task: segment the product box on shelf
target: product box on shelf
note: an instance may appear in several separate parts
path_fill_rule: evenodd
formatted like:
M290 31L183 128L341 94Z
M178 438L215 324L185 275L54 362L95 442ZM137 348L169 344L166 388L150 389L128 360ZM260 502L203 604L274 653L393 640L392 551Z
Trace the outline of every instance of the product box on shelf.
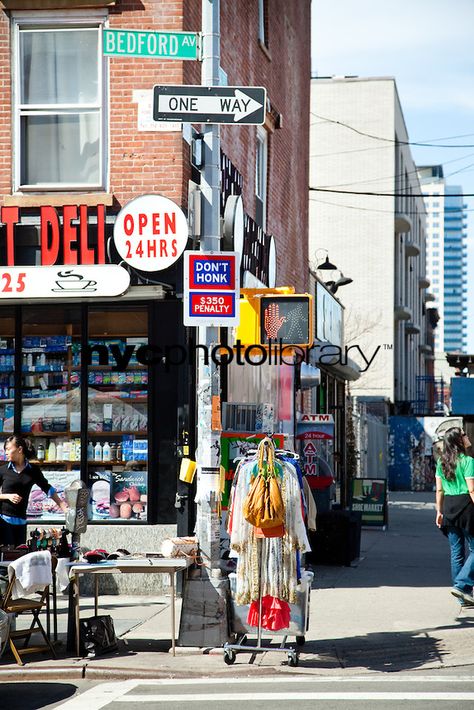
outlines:
M134 439L132 443L132 456L133 460L141 461L142 460L147 460L148 456L148 439Z

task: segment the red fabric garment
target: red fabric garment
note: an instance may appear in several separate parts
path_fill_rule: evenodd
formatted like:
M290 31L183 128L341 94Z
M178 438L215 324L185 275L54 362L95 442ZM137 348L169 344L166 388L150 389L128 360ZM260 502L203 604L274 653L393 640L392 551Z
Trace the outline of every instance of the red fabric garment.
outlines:
M280 538L284 536L285 532L285 528L283 524L272 528L261 529L263 528L254 526L254 531L255 537L260 538Z
M270 595L267 595L262 598L262 614L261 627L273 631L288 628L291 620L291 612L289 604L285 601L276 598ZM254 626L258 626L259 620L259 602L253 601L250 606L247 619L248 625Z
M247 618L247 624L251 626L258 626L259 622L259 605L258 601L253 601L250 606Z

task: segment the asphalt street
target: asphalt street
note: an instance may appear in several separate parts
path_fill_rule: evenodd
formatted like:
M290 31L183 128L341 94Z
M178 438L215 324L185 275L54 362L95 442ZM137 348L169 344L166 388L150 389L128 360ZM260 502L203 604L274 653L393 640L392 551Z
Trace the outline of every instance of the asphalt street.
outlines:
M472 707L474 702L474 683L472 669L463 668L462 673L442 671L434 675L415 673L365 677L340 676L330 678L272 676L261 678L134 680L97 683L82 681L75 683L26 683L4 684L0 686L1 707L14 707L19 710L149 710L160 708L183 710L191 706L197 710L240 710L244 704L253 710L287 709L289 703L302 710L311 710L319 706L325 709L358 708L398 708L408 704L410 708L442 708L446 710L460 710Z

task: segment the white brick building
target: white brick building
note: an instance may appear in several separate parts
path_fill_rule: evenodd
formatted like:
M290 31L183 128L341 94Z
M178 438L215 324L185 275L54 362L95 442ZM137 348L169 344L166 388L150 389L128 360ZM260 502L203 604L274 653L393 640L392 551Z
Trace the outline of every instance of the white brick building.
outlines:
M397 404L396 411L415 411L424 377L430 370L432 351L427 334L426 303L428 299L425 259L425 210L417 174L408 143L408 137L394 78L337 78L312 80L310 157L310 220L309 252L312 269L320 265L327 253L331 262L354 281L338 290L337 296L345 306L345 343L358 345L369 358L379 349L369 369L351 388L354 395L385 396ZM364 364L354 349L349 355Z

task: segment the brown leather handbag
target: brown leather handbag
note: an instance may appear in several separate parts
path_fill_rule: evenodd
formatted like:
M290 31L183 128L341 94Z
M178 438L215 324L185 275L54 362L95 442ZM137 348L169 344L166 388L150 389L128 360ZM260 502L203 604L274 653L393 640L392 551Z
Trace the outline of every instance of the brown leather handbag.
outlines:
M274 464L274 455L273 442L267 438L260 443L258 451L258 465L257 474L252 481L243 506L243 516L250 524L263 530L283 525L285 518L285 510L280 488L276 475Z

